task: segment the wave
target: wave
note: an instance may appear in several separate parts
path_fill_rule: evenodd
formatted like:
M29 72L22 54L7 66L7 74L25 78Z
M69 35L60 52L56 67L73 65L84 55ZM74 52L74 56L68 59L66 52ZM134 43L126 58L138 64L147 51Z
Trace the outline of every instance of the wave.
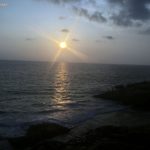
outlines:
M45 114L46 112L46 114L49 113L62 112L66 111L67 110L62 110L59 109L55 110L48 110L38 111L37 113Z
M6 91L2 94L16 95L51 95L51 92L50 91L46 92L48 91L35 91L37 92L33 91Z
M0 111L0 114L8 113L7 112L3 111Z

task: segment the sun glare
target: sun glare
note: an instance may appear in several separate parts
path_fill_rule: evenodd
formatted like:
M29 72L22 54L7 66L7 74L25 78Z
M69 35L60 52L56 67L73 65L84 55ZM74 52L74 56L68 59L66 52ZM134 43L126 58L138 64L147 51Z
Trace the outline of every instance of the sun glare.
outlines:
M67 46L66 42L61 42L59 46L61 46L59 47L63 49L67 48Z

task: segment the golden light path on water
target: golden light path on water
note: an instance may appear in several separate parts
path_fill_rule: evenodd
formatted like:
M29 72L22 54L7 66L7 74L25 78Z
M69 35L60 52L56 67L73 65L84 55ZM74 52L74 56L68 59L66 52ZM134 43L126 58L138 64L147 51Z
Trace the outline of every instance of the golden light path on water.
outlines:
M59 63L57 66L55 74L54 88L55 92L54 90L53 101L54 105L58 106L59 107L63 107L65 104L70 102L70 98L68 94L70 92L68 91L69 89L70 80L69 82L68 72L67 65L66 63Z
M58 107L62 109L64 109L64 108L67 104L71 102L70 99L71 99L69 96L69 86L70 82L68 76L67 64L65 63L58 63L60 64L56 64L56 69L54 83L54 93L52 99L54 106ZM49 72L49 69L52 69L53 66L58 59L64 51L66 52L70 52L80 59L86 61L88 57L83 53L71 47L71 43L69 43L69 40L73 32L74 32L79 20L79 18L77 18L73 24L69 29L70 32L66 34L66 35L63 40L58 40L52 37L49 33L45 32L40 28L37 27L33 29L36 32L45 39L49 40L50 41L57 46L57 50L54 57L52 62L47 72Z

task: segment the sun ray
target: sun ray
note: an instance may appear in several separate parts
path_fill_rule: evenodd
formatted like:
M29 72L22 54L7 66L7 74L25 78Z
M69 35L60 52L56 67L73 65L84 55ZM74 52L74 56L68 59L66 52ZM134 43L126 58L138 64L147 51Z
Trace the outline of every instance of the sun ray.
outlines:
M57 44L59 44L59 41L54 38L51 36L47 34L45 33L47 32L42 31L39 27L35 27L38 29L34 30L36 29L32 29L39 34L41 36L44 38L45 38ZM39 32L37 32L37 31L38 31Z
M85 54L78 51L68 46L68 43L67 43L71 35L75 30L76 26L77 27L79 20L80 22L80 17L77 17L74 22L70 28L70 32L68 33L67 34L64 40L62 40L62 42L57 40L51 36L45 33L41 30L39 29L37 30L39 35L53 42L58 45L59 45L59 49L56 53L52 62L51 67L52 67L60 56L63 51L66 50L70 51L72 53L82 60L87 60L88 57Z
M77 17L74 22L72 26L70 27L70 31L66 36L64 41L67 42L69 38L75 29L78 24L78 23L80 19L81 18Z
M80 58L81 58L81 59L86 57L82 55L84 54L77 52L77 51L72 49L67 46L67 42L71 34L74 30L78 23L79 19L79 16L76 20L75 18L75 21L71 28L69 33L67 34L64 41L63 42L59 42L55 40L54 42L58 44L60 48L58 52L57 52L52 64L52 66L53 66L55 62L56 62L58 58L61 54L64 48L65 49L66 49L70 51Z
M46 38L51 41L57 44L59 44L59 41L58 41L50 36L43 32L44 33L40 32L38 33L40 34L45 38Z
M54 65L57 60L57 59L61 54L63 50L61 47L57 52L52 62L51 67Z
M79 58L83 60L87 60L88 56L87 58L87 54L86 56L85 54L78 51L69 47L67 49Z

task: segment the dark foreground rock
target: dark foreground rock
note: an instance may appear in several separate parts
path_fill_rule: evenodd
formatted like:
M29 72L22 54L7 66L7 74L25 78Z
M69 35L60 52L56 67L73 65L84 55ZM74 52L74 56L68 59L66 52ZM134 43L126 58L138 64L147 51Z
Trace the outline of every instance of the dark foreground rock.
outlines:
M150 138L150 128L148 127L135 127L133 128L123 127L107 126L103 126L105 127L101 127L94 130L89 131L84 137L80 138L77 139L70 142L70 150L76 150L74 149L83 150L108 150L112 149L119 150L125 150L129 149L136 150L140 150L149 149L150 147L150 142L149 144Z
M30 126L26 133L26 135L21 137L14 138L10 138L8 139L11 144L12 144L14 148L18 150L22 150L28 147L34 147L34 145L36 145L42 141L49 139L51 139L57 136L65 134L69 132L70 130L68 128L61 126L57 124L51 123L43 123L39 124Z
M44 140L46 141L42 141L36 145L30 147L29 150L60 150L65 148L66 146L66 144L62 142L54 140Z
M150 82L140 82L142 83L138 83L126 85L120 85L116 86L109 91L107 91L99 95L97 95L94 97L101 98L111 100L113 100L118 101L118 102L123 104L132 106L133 108L148 111L150 111Z
M13 150L13 148L11 144L6 140L1 140L0 143L0 150Z
M56 138L52 138L53 136L48 137L47 139L48 136L41 138L40 139L35 137L36 141L33 142L29 144L29 140L31 140L30 136L26 136L26 140L22 141L20 141L17 139L11 139L9 140L15 150L108 150L112 149L119 150L125 150L129 149L136 150L141 150L150 149L150 126L131 127L119 126L104 126L89 131L83 135L81 136L74 137L74 138L66 142L62 142ZM42 137L44 133L41 133L44 131L45 133L45 129L39 130L42 132L37 134L39 135L37 136L42 135ZM36 133L32 133L31 135L35 134ZM30 135L28 132L27 135L29 134Z

